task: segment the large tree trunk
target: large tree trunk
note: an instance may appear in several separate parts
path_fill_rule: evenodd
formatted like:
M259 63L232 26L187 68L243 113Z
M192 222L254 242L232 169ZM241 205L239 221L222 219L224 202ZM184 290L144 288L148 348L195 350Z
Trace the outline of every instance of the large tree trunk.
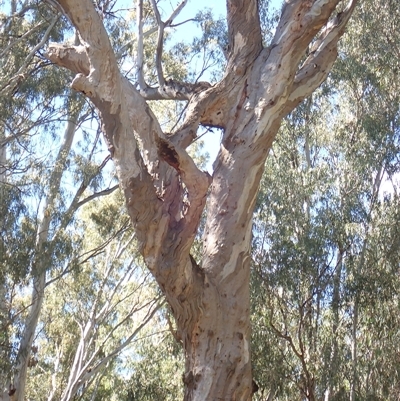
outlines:
M159 48L156 57L159 88L148 87L142 74L143 56L140 15L143 2L138 1L138 87L134 86L120 74L115 56L102 22L90 0L58 0L80 35L81 46L51 44L47 56L52 61L77 73L71 87L88 96L98 109L104 134L117 169L120 184L125 194L128 211L136 231L140 251L163 292L173 312L186 357L185 386L185 400L250 400L252 393L249 292L250 248L253 209L264 163L283 117L315 90L326 77L337 55L337 43L356 3L352 0L340 14L331 18L341 0L287 0L271 46L263 48L256 0L227 0L229 51L225 77L215 85L166 82L163 77ZM223 127L224 134L212 177L197 168L185 149L195 138L199 125ZM166 99L189 100L185 120L177 130L167 137L145 100ZM202 261L198 265L189 254L207 201L207 214ZM318 40L306 57L306 51L319 32ZM164 26L155 12L161 34Z
M208 212L214 219L208 219L204 239L204 256L202 267L205 277L202 297L201 312L198 316L194 329L190 336L190 343L186 346L187 358L185 379L187 400L209 400L213 399L246 400L251 398L252 390L250 347L250 310L249 287L250 261L250 244L252 224L252 213L266 152L249 149L248 154L243 154L244 158L234 163L227 152L225 157L221 156L215 170L208 206ZM232 186L232 177L236 177L236 183ZM225 141L226 149L230 148Z
M185 400L211 400L215 399L232 400L246 400L251 398L252 390L252 383L250 349L249 292L248 287L248 271L241 258L234 264L225 266L229 268L234 267L242 271L241 276L242 281L239 286L231 277L226 289L230 292L219 293L218 286L211 283L204 291L203 302L204 313L200 314L194 331L191 336L190 343L186 345L186 371L184 376L185 390Z

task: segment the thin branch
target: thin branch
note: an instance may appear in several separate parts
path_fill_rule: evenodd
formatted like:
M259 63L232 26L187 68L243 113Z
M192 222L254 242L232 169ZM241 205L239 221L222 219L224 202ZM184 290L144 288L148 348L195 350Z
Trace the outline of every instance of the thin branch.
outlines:
M136 12L137 20L137 38L138 42L137 57L136 61L137 65L138 82L141 90L144 90L148 87L145 81L143 72L144 58L143 34L143 0L137 0Z
M173 28L186 23L190 21L198 21L195 19L189 19L182 22L176 24L172 24L175 18L179 15L183 8L187 3L187 0L183 0L178 6L172 13L168 19L164 22L164 28L168 28L169 27ZM116 53L117 58L121 57L124 52L128 46L136 42L137 38L134 38L123 46L121 48L117 54ZM148 30L141 35L143 39L151 35L156 32L157 32L158 28L157 27L153 27Z
M185 24L189 22L200 22L200 19L195 18L192 18L188 19L178 23L169 25L169 27L174 28L178 27Z
M83 374L79 380L75 382L75 385L78 385L87 381L94 375L110 360L121 352L137 335L153 317L158 310L164 305L164 301L156 304L153 309L149 309L147 315L143 321L125 341L121 345L117 347L112 351L104 358L94 367L90 369L90 365L86 364L82 370L82 374L86 370L85 374ZM155 301L158 302L159 298Z
M164 30L164 26L165 26L163 22L155 0L151 0L151 2L156 19L158 27L157 49L156 52L156 67L159 86L162 87L164 86L165 82L162 69L162 54L163 50Z
M165 21L166 26L172 26L171 24L175 18L179 15L182 10L186 5L188 1L189 0L183 0L178 6L172 13L169 18ZM181 24L185 22L180 23Z
M0 58L4 56L12 47L25 39L32 33L39 29L40 28L44 25L45 25L45 22L43 22L35 26L28 31L26 32L15 40L10 43L0 54Z
M76 204L76 208L78 209L79 208L88 202L89 202L96 198L108 195L112 193L119 188L119 184L116 185L110 188L100 191L89 196Z
M53 18L42 39L31 51L25 59L24 62L19 69L14 75L2 89L0 93L2 95L8 94L12 93L21 81L21 80L25 78L23 74L26 68L31 61L37 51L44 45L47 40L49 36L51 31L58 20L60 15L58 14Z
M75 260L79 266L87 262L91 259L95 257L104 252L104 250L108 244L125 230L126 230L129 225L129 221L127 220L120 229L104 242L102 244L95 248L82 254L77 256L74 260L70 262L67 266L60 274L46 282L46 287L57 281L66 275L73 271L74 267ZM78 260L85 257L83 260L79 261Z
M303 359L303 355L298 351L295 345L291 336L287 334L283 334L280 330L279 331L276 327L272 322L272 318L271 317L269 324L270 326L277 336L287 341L292 349L296 356L301 360Z
M68 209L64 215L64 223L60 226L60 230L64 228L69 222L71 217L76 210L84 204L88 202L87 197L84 201L78 202L81 196L90 184L91 182L100 172L111 159L112 158L108 155L103 161L97 168L95 172L89 177L83 180L74 197ZM93 197L99 197L94 194L92 194ZM109 190L104 190L99 193L103 192Z

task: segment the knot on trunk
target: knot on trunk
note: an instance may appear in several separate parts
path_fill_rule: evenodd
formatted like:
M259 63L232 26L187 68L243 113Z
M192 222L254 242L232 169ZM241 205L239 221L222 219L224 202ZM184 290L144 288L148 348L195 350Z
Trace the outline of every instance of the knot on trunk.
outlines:
M179 172L180 170L180 166L179 157L177 152L173 146L165 140L161 138L157 138L157 143L158 155L171 166Z

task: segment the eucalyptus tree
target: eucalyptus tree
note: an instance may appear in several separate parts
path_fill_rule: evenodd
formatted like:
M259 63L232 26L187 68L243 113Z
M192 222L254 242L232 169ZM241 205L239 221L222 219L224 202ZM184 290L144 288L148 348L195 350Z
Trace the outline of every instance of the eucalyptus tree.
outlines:
M78 32L80 45L50 43L47 53L49 60L76 73L71 87L87 96L97 108L106 142L114 163L143 258L165 295L176 321L177 333L183 344L186 357L184 379L186 400L226 399L250 400L253 392L250 347L250 303L249 291L252 214L265 160L283 118L325 80L337 56L338 42L356 5L356 1L324 0L305 1L286 0L275 33L269 42L262 36L259 15L269 4L252 0L227 0L227 35L225 51L227 58L222 78L214 83L200 81L180 82L165 75L163 54L164 34L186 2L182 1L171 15L163 16L160 2L138 0L136 4L135 81L131 82L121 72L117 54L104 23L109 2L95 4L91 1L61 0L55 3ZM196 138L200 126L223 128L220 150L215 162L212 177L199 169L185 150ZM149 100L187 101L184 118L171 132L164 132L150 105ZM155 84L149 85L145 78L148 65L144 47L146 28L145 17L150 14L156 25L154 63ZM202 259L196 261L190 252L207 202Z
M118 373L122 365L120 359L123 352L134 355L134 349L126 350L137 338L142 329L161 307L160 294L156 293L149 272L143 272L142 264L135 248L134 237L127 218L122 215L117 221L111 211L115 212L123 207L120 194L116 195L88 203L79 214L76 230L85 230L85 236L80 246L79 255L62 270L56 268L47 274L47 283L40 322L41 328L35 337L34 347L35 353L31 357L31 368L28 375L26 396L35 399L59 400L88 399L112 397L115 392L112 383L121 379Z
M0 278L2 314L1 318L2 334L1 348L2 362L0 379L3 387L6 378L10 378L16 350L15 344L10 340L13 322L11 302L14 284L26 278L29 267L30 250L33 246L32 238L34 229L28 216L28 209L26 202L27 187L33 184L35 173L31 169L31 175L29 179L22 174L33 166L40 168L40 157L34 157L34 146L27 140L35 136L39 124L51 121L54 116L54 105L44 93L52 89L50 84L43 92L43 82L46 78L46 70L42 68L43 64L50 64L44 59L39 57L37 52L50 37L59 38L55 33L54 27L59 18L45 6L38 8L36 4L28 2L22 5L16 1L11 1L7 6L1 5L1 30L0 35L1 47L0 62L1 66L0 81L0 144L1 152L0 168L2 176L0 192L1 200L1 250L0 254L1 274ZM37 97L44 103L38 110L38 102L34 101L36 89ZM12 389L11 383L7 391Z
M363 192L358 212L364 219L362 226L355 233L360 238L359 245L352 248L352 260L348 265L351 270L351 277L349 281L352 319L351 352L352 357L351 374L350 399L355 400L360 393L365 398L381 397L387 399L395 399L398 388L398 369L394 367L390 376L385 376L383 364L397 366L392 357L398 334L397 330L393 330L393 315L398 310L397 295L399 282L397 273L399 252L397 237L399 176L400 168L398 156L400 148L399 125L400 112L399 103L398 55L399 51L399 12L396 2L375 2L367 1L358 11L353 30L357 40L346 42L348 57L337 71L347 82L347 94L349 101L356 105L351 125L352 145L350 152L358 155L358 161L352 168L362 173L370 188ZM366 60L365 53L375 54L372 60ZM380 374L384 380L378 383L375 378ZM372 329L371 322L375 322L376 331ZM382 35L375 35L376 29L380 31ZM367 17L374 14L380 17L374 18ZM375 313L379 309L384 313ZM378 309L370 308L379 305ZM386 353L391 348L392 353Z
M381 112L381 106L373 112L369 107L356 119L352 105L361 106L368 98L353 98L351 92L336 94L338 104L325 104L319 99L314 100L312 118L305 118L303 106L284 124L267 165L258 200L253 235L253 279L252 283L254 368L260 391L260 399L340 399L378 397L385 399L396 399L398 372L396 367L398 296L398 272L399 250L398 235L399 217L398 186L394 179L387 193L383 186L388 170L396 177L400 167L396 155L399 151L399 130ZM391 374L386 376L384 365L391 366ZM317 116L322 113L327 120L326 126ZM378 142L371 144L371 134ZM357 80L361 81L364 77L358 75Z
M253 282L255 371L262 399L322 399L326 400L359 399L383 399L394 400L398 398L398 289L399 243L398 238L399 216L399 158L400 144L397 60L398 38L398 8L396 2L364 1L355 12L347 34L344 38L340 58L326 84L286 119L267 164L257 204L253 244L254 278ZM271 364L278 367L265 373ZM376 35L377 29L385 35Z
M1 318L1 399L6 399L10 396L20 400L24 399L25 387L29 368L34 357L33 346L40 318L49 271L76 257L70 246L71 242L68 232L77 209L91 199L108 193L112 190L96 191L101 184L101 171L108 161L107 155L102 161L97 154L98 134L83 146L90 151L82 158L77 148L73 154L71 148L76 133L93 110L78 95L59 83L70 76L68 72L56 73L41 53L43 46L50 38L57 40L61 38L63 26L60 22L60 13L55 13L45 3L12 1L9 8L1 8L1 52L0 97L1 195L1 250L0 254ZM76 185L72 191L65 190L65 180ZM63 139L57 138L57 132L63 128L65 122L65 134ZM31 299L27 300L19 295L31 292ZM66 171L72 160L72 168Z

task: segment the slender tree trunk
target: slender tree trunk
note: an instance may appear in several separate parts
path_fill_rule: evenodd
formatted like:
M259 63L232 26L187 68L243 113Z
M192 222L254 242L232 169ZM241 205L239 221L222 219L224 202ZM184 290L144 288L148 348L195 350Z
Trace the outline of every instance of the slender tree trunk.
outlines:
M0 369L3 369L0 373L0 382L2 386L0 390L0 400L8 400L8 392L10 388L10 373L5 371L9 358L9 352L10 346L7 327L8 323L8 317L9 309L6 302L6 296L7 292L6 283L6 277L0 276L0 348L1 346L0 359L4 363L0 362ZM4 134L0 129L0 202L4 203L5 186L7 182L7 172L6 167L7 160L6 145L3 145ZM2 258L5 253L5 246L2 238L0 236L0 254ZM0 227L2 227L4 223L3 216L0 214Z
M6 167L7 159L6 146L7 145L3 144L4 135L2 132L0 135L0 183L4 185L7 181L7 174Z
M33 278L31 304L18 351L16 371L14 382L15 393L12 400L20 401L24 401L28 367L31 354L31 350L43 302L46 282L46 273L50 266L43 247L49 238L49 229L54 210L56 197L59 191L62 174L65 169L65 164L73 141L78 115L70 116L66 129L64 139L55 162L54 167L49 182L49 192L47 196L43 210L43 217L38 227L36 240L35 253L33 264Z
M329 370L328 385L325 394L324 400L328 401L336 389L337 381L338 358L339 354L338 343L339 313L340 299L340 289L341 285L340 281L342 272L343 262L343 256L344 252L339 245L338 251L335 271L333 279L332 309L333 314L332 333L332 350L329 362Z
M377 204L379 194L385 170L382 163L376 174L372 184L371 193L372 194L368 212L368 215L365 230L365 236L358 263L356 267L355 276L358 280L364 268L367 250L367 246L369 241L369 234L373 228L371 224L371 218ZM351 373L352 377L350 385L350 401L355 401L358 382L358 337L359 305L359 292L356 292L354 298L352 322L351 365L352 371Z
M352 332L351 341L351 369L352 373L350 385L350 401L355 401L356 397L356 393L358 378L358 370L357 363L358 365L357 343L358 321L358 297L356 297L353 307L352 329L351 334Z

